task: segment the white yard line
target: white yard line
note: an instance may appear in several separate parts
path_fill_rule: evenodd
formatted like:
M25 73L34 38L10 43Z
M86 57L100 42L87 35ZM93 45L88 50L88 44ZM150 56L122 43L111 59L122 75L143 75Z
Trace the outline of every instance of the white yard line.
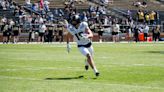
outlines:
M33 66L35 67L29 66L24 66L12 65L8 65L0 64L0 66L12 67L14 68L10 68L0 69L0 72L7 71L20 71L31 70L35 71L46 70L73 70L80 71L83 69L80 67L61 67L63 68L59 67L58 68L56 67L37 67ZM115 63L111 63L107 65L105 64L101 66L106 67L111 67L113 65L121 66L130 67L135 67L133 66L141 67L145 66L146 67L154 67L152 66L160 67L164 67L164 65L162 64L127 64Z
M7 71L18 71L31 70L35 71L44 70L73 70L80 71L83 69L80 67L65 67L61 68L57 67L59 68L55 67L37 67L33 66L35 67L28 66L24 66L10 65L4 65L0 64L0 66L7 66L12 67L14 68L10 68L0 69L0 72Z
M105 83L91 82L92 83L87 83L93 85L98 85L111 86L118 86L119 87L120 86L125 87L138 88L154 89L159 89L164 90L164 88L152 86L143 86L135 85L123 84L119 84ZM7 76L0 76L0 79L3 79L1 80L5 79L9 79L20 80L24 80L37 81L43 81L46 79L41 79L37 78L39 79L35 78L27 78L21 77ZM85 82L81 81L67 81L73 83L76 85L78 83L84 83L85 85ZM70 83L65 83L66 85L70 85Z
M43 79L30 78L17 77L5 76L0 76L0 79L9 79L22 80L31 80L32 81L41 80Z
M0 69L0 72L15 71L34 71L47 70L64 70L62 71L67 70L71 70L78 71L82 71L82 67L81 69L79 68L75 68L77 67L73 68L28 68L14 69Z
M132 67L136 66L141 67L139 66L143 67L141 66L150 67L154 67L152 66L160 67L164 67L164 65L162 64L127 64L115 63L111 63L107 65L102 65L105 67L109 67L109 65L113 65L122 66Z
M95 82L93 84L93 82L89 84L91 84L95 85L94 84L100 85L113 86L119 86L130 87L137 88L141 88L154 89L160 89L164 90L164 88L159 87L147 86L143 86L135 85L123 84L119 84L105 83L97 83Z

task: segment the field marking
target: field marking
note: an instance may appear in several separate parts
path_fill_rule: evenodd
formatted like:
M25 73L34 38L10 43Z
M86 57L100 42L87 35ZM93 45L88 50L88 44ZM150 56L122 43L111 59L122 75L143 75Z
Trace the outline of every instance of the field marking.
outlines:
M159 87L145 86L134 85L124 84L118 84L114 83L116 84L112 83L114 84L110 83L102 83L104 84L94 82L89 84L95 84L99 85L99 84L108 86L111 85L109 86L113 85L120 86L130 87L141 88L154 89L160 89L164 90L164 88Z
M33 66L35 67L29 66L22 66L12 65L8 65L0 64L0 66L5 66L12 67L14 68L10 68L0 69L0 72L9 71L17 71L32 70L36 71L45 70L72 70L81 71L82 69L82 67L57 67L59 68L55 67L37 67ZM121 66L132 67L136 66L141 67L143 66L148 67L154 67L152 66L160 67L164 67L164 65L162 64L150 64L152 65L148 64L127 64L115 63L111 63L107 65L105 65L105 64L101 66L106 67L110 67L114 65Z
M145 67L154 67L152 66L157 67L164 67L164 64L127 64L115 63L111 63L107 65L101 65L105 67L110 65L114 65L123 66L132 67L136 66L140 67L144 66Z
M6 69L0 69L0 73L1 72L7 71L5 72L10 71L29 71L33 70L34 71L47 70L69 70L82 71L82 69L80 68L75 67L73 68L28 68L14 69L8 69L10 68Z
M22 66L14 65L10 65L0 64L0 66L7 66L16 67L29 68L34 68L31 66ZM56 68L54 67L49 67L48 68L52 69ZM65 67L68 68L76 68L74 67ZM48 67L39 67L40 68L46 68ZM35 66L34 65L34 67L35 67Z
M164 90L164 88L159 87L147 86L131 85L127 84L123 84L109 83L102 83L92 82L88 84L96 85L94 84L99 85L112 86L117 86L130 87L134 87L132 88L136 87L134 88L140 88L153 89L160 89ZM1 76L0 74L0 79L9 79L20 80L24 80L37 81L43 81L46 79L42 79L30 78L16 77L11 76L13 77L9 76ZM75 83L84 83L86 82L80 81L70 81L68 82ZM70 84L65 83L65 84L70 85Z
M102 59L106 59L113 58L111 57L107 56L109 57L105 56L100 56L98 57L94 57L97 58Z
M30 70L38 71L41 70L73 70L80 71L83 69L80 67L57 67L59 68L55 67L38 67L24 66L10 65L6 65L0 64L0 66L6 66L13 67L15 68L10 68L0 69L0 72L7 71L17 71Z
M124 84L112 84L108 83L110 84L106 83L102 83L104 84L98 83L89 83L91 84L95 84L100 85L98 84L109 86L120 86L127 87L140 88L153 89L160 89L164 90L164 88L159 87L145 86L134 85Z
M0 79L10 79L23 80L30 80L34 81L38 80L42 80L43 79L30 78L17 77L5 76L0 76Z

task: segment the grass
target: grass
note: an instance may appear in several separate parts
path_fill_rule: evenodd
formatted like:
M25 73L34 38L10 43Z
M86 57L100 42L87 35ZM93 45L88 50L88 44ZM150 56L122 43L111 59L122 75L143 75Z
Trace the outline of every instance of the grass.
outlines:
M100 77L96 78L92 70L86 71L84 69L84 63L85 57L81 55L77 48L75 44L72 44L72 49L70 55L66 51L66 44L6 44L0 45L0 92L164 92L164 44L160 43L140 43L136 44L132 43L130 44L116 43L118 44L104 43L99 44L94 42L94 47L95 53L94 57L97 67L101 73Z

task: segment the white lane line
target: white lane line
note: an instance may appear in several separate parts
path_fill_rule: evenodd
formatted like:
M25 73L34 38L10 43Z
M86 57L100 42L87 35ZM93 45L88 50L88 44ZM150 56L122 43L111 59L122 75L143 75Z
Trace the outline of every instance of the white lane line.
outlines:
M87 83L93 85L98 85L111 86L117 86L126 87L139 88L153 89L155 89L164 90L164 88L152 86L142 86L136 85L122 84L118 84L114 83L116 84L110 83L104 83L92 82L88 83L90 82ZM37 81L43 81L46 79L42 79L30 78L16 77L12 76L14 77L8 76L0 76L0 79L9 79L20 80L24 80ZM77 83L81 83L86 84L86 82L80 81L67 81L73 83L76 85ZM69 86L70 84L71 83L68 84ZM66 84L68 83L64 83Z

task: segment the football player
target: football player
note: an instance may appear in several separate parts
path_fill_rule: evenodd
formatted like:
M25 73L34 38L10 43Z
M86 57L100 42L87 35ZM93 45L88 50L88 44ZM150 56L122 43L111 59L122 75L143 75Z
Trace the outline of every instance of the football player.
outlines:
M74 37L77 43L77 46L79 50L86 58L86 62L85 69L88 70L89 66L90 64L90 66L93 70L96 76L99 76L99 73L94 62L93 57L93 49L92 45L91 38L93 38L93 34L89 27L88 28L88 24L85 22L81 22L80 20L80 16L78 15L73 15L70 20L68 24L68 22L66 23L66 27L68 31L67 36L67 48L69 52L70 50L70 45L69 43L71 34Z

